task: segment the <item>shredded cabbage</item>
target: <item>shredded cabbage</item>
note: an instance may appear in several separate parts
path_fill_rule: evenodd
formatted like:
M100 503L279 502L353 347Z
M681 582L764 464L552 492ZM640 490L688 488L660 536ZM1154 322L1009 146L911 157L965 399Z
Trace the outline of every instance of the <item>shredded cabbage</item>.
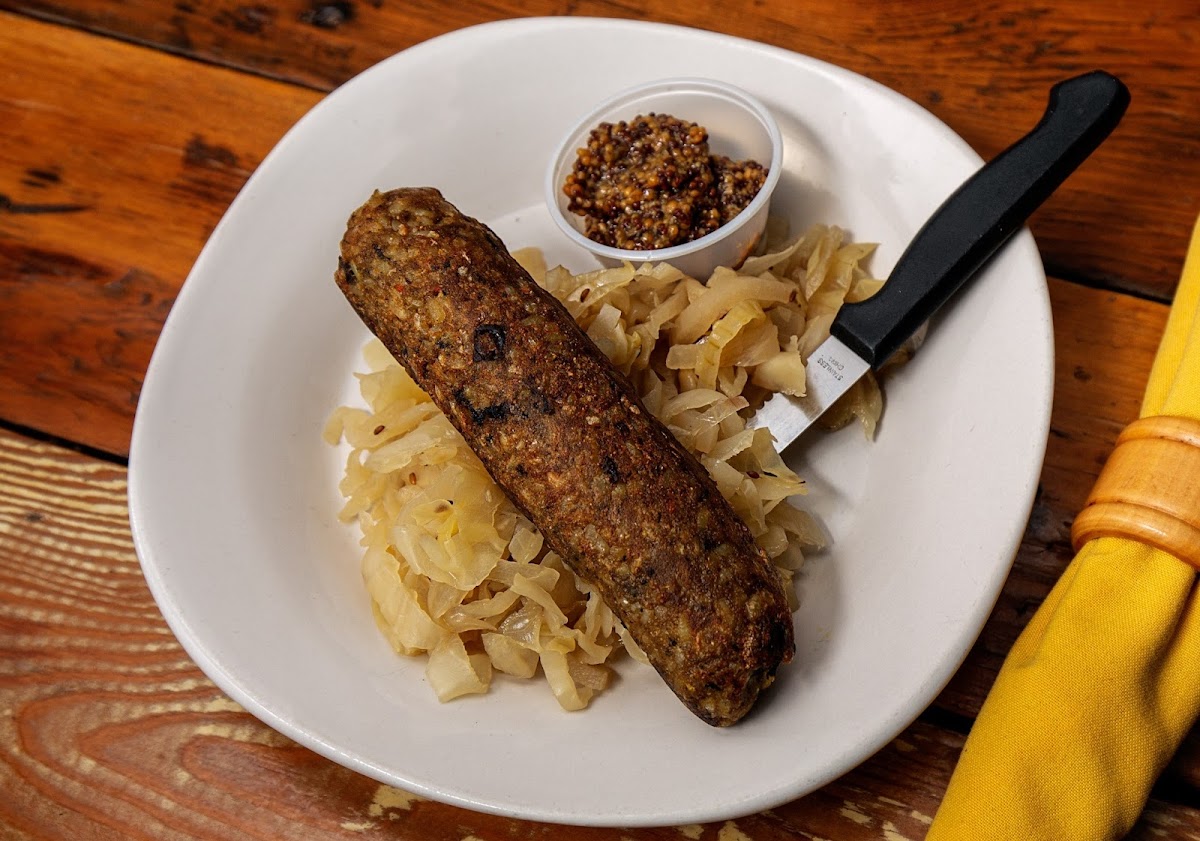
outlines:
M338 407L329 418L323 437L332 445L345 440L351 449L339 488L345 499L341 519L358 523L362 533L362 572L378 626L397 653L427 656L425 676L441 701L488 691L495 672L528 680L540 670L563 709L580 710L609 684L613 659L625 655L644 663L646 658L602 598L569 570L493 481L457 431L377 340L363 350L369 371L357 375L365 407ZM739 271L720 267L705 285L666 264L621 267L574 275L562 267L548 269L540 252L530 248L513 254L537 281L559 299L590 337L639 390L645 404L701 462L779 571L794 610L796 601L791 582L806 549L824 544L825 536L810 516L786 501L806 491L803 481L782 461L767 430L746 430L745 417L773 391L804 394L806 357L828 334L828 327L841 304L870 296L881 285L860 268L873 246L843 243L843 231L820 225L776 248L778 222L771 222L766 254L749 258ZM858 417L870 436L882 407L878 386L870 378L837 411L840 421Z

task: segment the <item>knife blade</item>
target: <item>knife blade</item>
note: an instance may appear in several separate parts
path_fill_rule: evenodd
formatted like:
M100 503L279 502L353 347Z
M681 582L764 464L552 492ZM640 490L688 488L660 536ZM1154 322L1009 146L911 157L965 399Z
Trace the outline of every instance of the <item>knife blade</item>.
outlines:
M843 305L831 325L830 336L811 354L806 364L806 394L800 398L778 393L768 400L746 424L750 427L768 427L781 452L870 370L878 369L1019 231L1027 219L1053 192L1115 130L1130 102L1130 92L1118 78L1100 70L1059 82L1050 91L1048 105L1039 123L1027 134L980 169L949 196L922 227L901 256L880 291L865 301Z

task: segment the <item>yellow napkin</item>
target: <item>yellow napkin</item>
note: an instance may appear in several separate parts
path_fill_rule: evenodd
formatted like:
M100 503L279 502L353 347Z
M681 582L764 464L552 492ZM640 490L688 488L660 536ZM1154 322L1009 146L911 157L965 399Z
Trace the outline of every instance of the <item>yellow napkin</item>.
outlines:
M926 841L1122 839L1142 811L1152 785L1200 714L1200 600L1195 569L1175 557L1128 539L1107 537L1090 541L1081 549L1012 648L971 732ZM1142 405L1141 417L1160 415L1200 416L1200 227L1198 223Z

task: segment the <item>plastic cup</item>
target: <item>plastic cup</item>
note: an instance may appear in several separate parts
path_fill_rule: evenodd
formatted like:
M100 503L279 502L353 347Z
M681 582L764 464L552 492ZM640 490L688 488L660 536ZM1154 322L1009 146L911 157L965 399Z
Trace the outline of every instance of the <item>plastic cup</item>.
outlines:
M603 102L584 117L566 134L546 174L545 199L556 224L572 242L592 253L605 267L617 266L623 263L667 262L693 277L706 281L717 266L736 267L753 252L765 228L771 196L782 171L783 142L775 118L759 100L735 86L714 80L695 78L681 78L656 81L631 88ZM577 150L586 146L590 132L602 122L613 123L653 112L700 124L708 131L710 152L737 160L752 159L768 167L767 179L749 205L736 217L704 237L666 248L647 250L620 249L595 242L584 235L584 218L567 211L568 200L562 188L577 159Z

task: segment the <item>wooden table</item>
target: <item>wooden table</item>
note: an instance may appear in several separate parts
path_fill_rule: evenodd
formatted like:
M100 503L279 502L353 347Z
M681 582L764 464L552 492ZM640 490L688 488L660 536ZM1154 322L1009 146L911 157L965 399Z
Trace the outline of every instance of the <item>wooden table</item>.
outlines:
M633 0L498 0L482 5L382 0L107 2L102 0L0 0L0 838L330 838L489 839L533 837L592 839L920 839L933 817L966 735L1008 648L1071 557L1067 530L1121 427L1134 418L1200 200L1200 6L1187 0L1135 3L1111 0L861 2L758 0L733 15L718 4ZM717 825L623 831L542 826L478 814L407 795L328 762L259 723L207 681L171 635L147 590L133 550L126 509L126 458L140 384L158 332L191 263L239 188L283 132L334 86L386 56L441 33L482 21L531 14L617 16L681 23L747 37L838 63L895 88L933 111L987 158L1040 116L1043 91L1060 78L1100 66L1124 78L1134 103L1118 132L1031 221L1049 273L1057 346L1055 410L1040 491L1015 565L983 633L950 685L906 732L861 767L810 796L762 814ZM1133 838L1200 838L1200 740L1193 734L1158 785Z

